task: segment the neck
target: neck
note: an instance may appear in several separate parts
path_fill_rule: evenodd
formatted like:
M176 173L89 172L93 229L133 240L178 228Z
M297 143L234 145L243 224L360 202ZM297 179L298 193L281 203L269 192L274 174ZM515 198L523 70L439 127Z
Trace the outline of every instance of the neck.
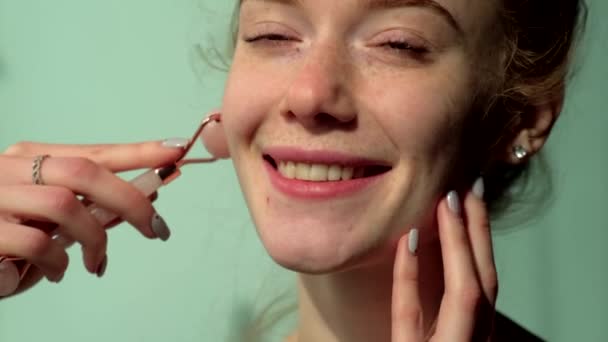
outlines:
M376 341L391 341L391 314L394 253L390 253L390 257L380 263L343 272L320 275L312 275L300 274L298 279L299 297L299 320L298 329L288 341L309 342L318 342L347 341L351 342ZM425 331L429 330L438 312L443 292L443 270L439 244L434 244L421 247L418 257L420 265L420 282L419 289L423 311Z

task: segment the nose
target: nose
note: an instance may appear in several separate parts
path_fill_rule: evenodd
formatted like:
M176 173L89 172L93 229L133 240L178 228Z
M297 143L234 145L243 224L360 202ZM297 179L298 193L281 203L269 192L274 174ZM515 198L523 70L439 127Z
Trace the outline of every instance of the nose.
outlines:
M285 95L283 113L288 116L298 121L304 126L310 128L329 127L328 125L338 126L353 123L357 116L352 95L348 85L349 68L344 58L339 55L334 49L318 47L302 58L300 66L295 73Z

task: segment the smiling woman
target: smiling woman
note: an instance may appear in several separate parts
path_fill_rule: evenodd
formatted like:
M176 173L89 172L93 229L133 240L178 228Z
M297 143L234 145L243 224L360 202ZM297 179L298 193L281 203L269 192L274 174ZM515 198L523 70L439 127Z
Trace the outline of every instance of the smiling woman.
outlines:
M268 253L278 264L300 273L299 327L290 339L302 341L334 339L349 341L389 340L389 311L380 308L392 307L392 341L417 335L416 329L457 340L466 340L474 334L485 332L486 311L475 312L477 324L447 317L468 312L469 302L494 304L496 284L486 233L475 227L468 227L468 243L448 234L440 225L451 226L448 208L471 225L486 223L485 208L474 202L474 194L483 195L490 215L499 216L513 199L507 191L519 179L525 178L532 155L538 154L562 108L568 71L579 29L584 26L585 4L578 1L558 1L549 8L526 1L358 1L327 4L320 1L271 1L249 0L241 2L235 34L235 49L222 109L228 145L258 232ZM399 293L379 289L399 282L398 259L393 277L391 252L400 236L409 231L412 256L406 260L420 266L408 266L403 284L419 279L426 283L424 290ZM499 314L497 338L512 338L525 333ZM424 319L413 326L403 323L412 317L400 312L417 312ZM420 297L395 308L400 297ZM479 288L482 296L472 299L464 294ZM460 253L461 260L451 265L445 261ZM468 280L466 268L475 269ZM464 210L458 195L464 196ZM440 198L448 192L445 204ZM436 257L441 250L444 260ZM369 322L363 327L355 322Z
M283 338L288 342L447 341L535 341L536 337L495 310L498 282L490 224L509 208L517 182L524 179L545 144L563 108L567 83L580 31L585 27L586 7L583 0L555 0L549 6L525 0L342 0L245 0L239 3L235 15L233 48L221 107L204 139L209 151L231 160L257 234L267 254L277 264L298 275L297 327ZM115 176L119 172L175 163L194 139L171 139L126 145L64 145L33 143L14 143L0 157L0 291L6 296L26 291L44 277L58 283L69 265L64 243L68 238L82 245L86 270L101 277L106 272L108 236L105 230L118 222L103 226L87 206L92 201L136 227L146 238L166 240L170 236L168 226L141 190ZM247 330L235 333L241 341L267 341L266 330L276 318L270 309ZM1 282L12 270L14 257L32 263L33 271L15 283ZM154 293L160 300L162 285L142 280ZM202 268L196 262L180 269L185 274ZM50 225L59 231L55 239L43 232ZM184 286L182 274L172 288ZM171 271L154 269L168 279ZM187 250L192 254L203 248L197 245ZM169 301L182 294L172 290ZM194 258L189 255L179 259L185 263ZM163 318L171 317L161 304ZM180 268L171 261L170 270Z

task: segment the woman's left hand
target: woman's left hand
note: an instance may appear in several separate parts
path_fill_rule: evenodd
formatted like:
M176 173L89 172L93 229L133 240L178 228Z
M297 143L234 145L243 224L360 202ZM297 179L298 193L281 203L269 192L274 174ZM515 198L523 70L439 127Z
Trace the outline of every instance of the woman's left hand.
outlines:
M423 318L419 294L418 267L418 258L415 253L411 253L408 247L409 234L400 239L394 269L392 308L392 342L416 342L428 340L442 342L488 341L492 333L492 326L494 318L494 309L498 286L494 260L488 215L483 199L483 182L479 180L461 203L456 193L452 193L439 204L437 211L438 226L444 270L444 292L437 319L429 337L425 335Z

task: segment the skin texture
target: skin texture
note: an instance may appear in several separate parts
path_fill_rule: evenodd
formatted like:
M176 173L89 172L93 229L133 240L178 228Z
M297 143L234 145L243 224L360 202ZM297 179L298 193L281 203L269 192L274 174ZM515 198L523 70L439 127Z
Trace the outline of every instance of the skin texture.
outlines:
M223 102L224 124L231 153L246 198L261 238L271 256L280 264L294 270L310 273L320 273L353 267L366 260L372 262L394 246L399 237L412 227L422 227L421 244L437 240L437 234L433 231L434 209L445 191L461 184L448 184L458 171L464 127L476 88L475 62L471 60L483 40L480 31L492 23L493 11L481 1L444 1L443 5L455 18L463 33L452 28L444 18L425 7L405 7L371 11L350 2L329 3L321 1L303 1L301 5L289 5L252 0L244 2L241 13L239 38ZM379 184L355 196L332 201L296 201L277 192L269 183L263 167L262 149L275 146L304 147L311 150L333 150L384 161L393 167ZM429 52L422 55L387 45L390 41L402 41L415 46L428 46ZM245 39L268 33L286 36L286 40L262 40L248 44Z
M501 60L495 50L497 13L495 2L478 0L445 0L437 2L453 18L452 23L430 7L414 1L388 8L369 8L364 1L273 1L245 0L241 6L238 39L221 109L226 142L258 233L269 255L283 267L299 272L299 326L287 341L418 341L422 340L451 341L485 340L490 333L497 285L487 212L483 200L472 194L466 162L475 149L465 149L464 140L471 142L471 123L475 123L475 102L487 70ZM272 186L264 166L263 153L276 146L325 151L329 150L381 161L393 168L372 186L349 196L319 200L289 197ZM555 115L555 106L533 108L536 120L516 134L513 143L527 147L531 155L542 147ZM419 229L419 245L417 254L407 254L407 233L413 227ZM448 209L446 193L454 188L460 210ZM506 152L496 158L515 163L520 162Z

